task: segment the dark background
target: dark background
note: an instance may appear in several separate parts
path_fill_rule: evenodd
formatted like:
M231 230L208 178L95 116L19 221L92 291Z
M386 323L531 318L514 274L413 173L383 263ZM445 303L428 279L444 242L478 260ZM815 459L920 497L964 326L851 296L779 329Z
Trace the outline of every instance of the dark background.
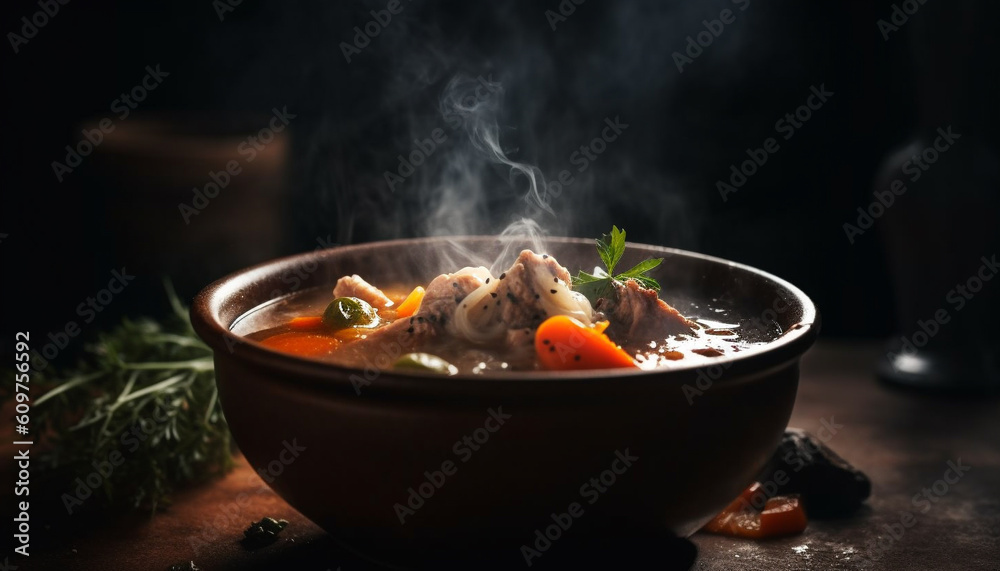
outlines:
M319 237L342 243L455 231L498 232L521 213L523 187L511 188L501 167L480 168L468 194L436 188L456 153L465 152L456 132L428 167L391 192L382 173L396 168L398 155L443 122L436 111L443 89L454 74L487 75L504 85L500 141L513 159L537 165L550 177L566 167L570 152L597 134L605 117L619 117L630 126L572 187L551 203L557 216L538 215L537 221L553 235L597 236L614 224L627 228L631 240L695 250L760 267L797 284L819 303L828 336L884 336L893 332L898 288L919 288L921 284L894 278L884 234L892 228L934 236L937 222L959 227L970 213L982 220L961 249L935 253L961 261L955 284L973 273L996 239L997 116L996 6L990 2L927 2L885 41L876 21L892 16L892 2L814 2L751 0L743 13L734 2L585 2L553 31L544 14L558 2L410 2L348 65L340 49L386 2L243 2L220 18L211 1L68 3L17 52L4 45L5 136L0 250L9 330L55 331L78 317L75 307L107 284L112 269L124 266L138 278L83 331L86 336L113 324L117 315L163 312L162 274L169 274L185 298L223 274L272 257L314 249ZM894 150L951 123L966 138L940 160L966 166L965 174L942 168L936 180L912 184L898 202L937 200L926 226L914 225L894 208L851 244L842 227L872 202L879 168ZM274 107L296 114L273 168L238 178L186 225L177 209L227 161L210 155L264 126ZM117 131L153 129L152 142L105 142L60 184L51 170L88 121L111 116L110 103L157 64L170 74L126 120L114 119ZM775 121L805 102L813 85L835 94L739 191L722 201L715 184L774 132ZM737 18L680 74L671 56L727 7ZM22 18L40 10L35 2L5 4L2 32L20 32ZM165 124L174 146L163 152L158 132ZM927 299L943 298L945 290L930 288Z

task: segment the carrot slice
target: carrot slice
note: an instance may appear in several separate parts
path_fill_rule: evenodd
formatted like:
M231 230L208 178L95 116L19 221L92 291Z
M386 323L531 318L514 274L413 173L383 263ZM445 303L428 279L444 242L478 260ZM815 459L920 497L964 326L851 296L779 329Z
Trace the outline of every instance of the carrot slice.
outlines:
M602 332L606 325L596 328L587 327L577 320L567 316L554 316L544 321L538 328L535 337L535 348L540 362L548 370L573 370L615 368L635 368L636 364L630 355L614 343Z
M307 330L313 330L321 328L323 324L321 316L305 316L301 317L295 317L288 324L291 329L302 331Z
M285 332L262 340L261 344L272 349L296 355L314 357L328 354L338 346L339 341L331 337L302 332Z
M424 296L425 292L424 288L420 286L417 286L396 309L397 318L403 318L412 316L418 308Z

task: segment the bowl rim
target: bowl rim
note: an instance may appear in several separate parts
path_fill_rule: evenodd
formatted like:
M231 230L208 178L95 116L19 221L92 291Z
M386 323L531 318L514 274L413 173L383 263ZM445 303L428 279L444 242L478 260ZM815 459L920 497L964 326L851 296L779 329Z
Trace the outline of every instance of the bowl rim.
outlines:
M378 371L379 384L417 382L423 385L430 380L437 386L467 386L471 384L516 382L520 384L576 381L600 381L609 379L660 380L665 376L672 378L696 378L699 371L720 366L727 372L718 382L732 380L747 372L758 372L799 358L817 338L821 321L818 309L804 292L786 280L751 266L717 257L681 249L627 241L627 245L662 254L666 257L680 256L739 269L762 278L777 288L785 289L801 307L802 317L796 325L761 347L716 358L710 363L687 364L649 369L600 369L573 371L514 371L448 375L415 371L396 372L391 370ZM230 328L236 322L224 324L220 315L223 303L257 280L272 275L281 275L282 270L312 258L324 258L341 251L396 247L452 241L498 241L497 236L474 235L411 238L366 242L315 250L272 259L229 274L209 284L194 297L190 310L191 321L195 331L217 356L224 351L270 368L277 368L328 381L346 381L351 376L364 376L364 370L277 351L233 333ZM593 239L546 236L546 243L593 245ZM275 299L301 294L310 288L286 294ZM263 303L241 312L242 316Z

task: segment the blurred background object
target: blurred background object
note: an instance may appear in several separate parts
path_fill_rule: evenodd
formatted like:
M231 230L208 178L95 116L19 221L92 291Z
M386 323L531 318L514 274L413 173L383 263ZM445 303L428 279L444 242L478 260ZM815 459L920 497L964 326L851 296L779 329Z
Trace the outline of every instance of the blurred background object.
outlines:
M988 102L1000 100L1000 61L997 57L997 40L989 30L998 10L971 3L924 5L922 17L910 23L908 66L914 70L913 101L917 108L912 138L890 154L880 169L874 189L889 202L881 225L893 286L897 326L887 345L887 358L878 360L878 373L883 379L907 386L943 391L975 393L1000 390L1000 280L993 281L1000 269L995 262L1000 251L1000 158L996 144L999 109Z
M827 336L872 338L909 336L951 287L972 275L996 234L996 39L987 31L999 8L984 0L923 4L888 32L897 2L803 3L790 0L586 2L559 21L546 14L560 10L558 2L408 2L357 51L347 49L387 2L281 4L245 1L237 5L186 1L111 4L99 10L68 4L4 63L14 88L8 117L0 253L17 278L4 285L12 297L47 301L16 308L10 322L43 332L57 330L76 315L74 307L101 287L112 268L136 268L136 283L110 305L91 334L119 315L162 311L161 277L168 275L187 298L208 281L250 264L318 246L435 233L498 232L524 211L524 180L469 155L466 134L442 116L442 94L456 73L498 83L500 144L512 159L537 166L549 181L568 168L575 176L538 221L554 235L594 236L612 223L627 227L631 239L704 252L757 266L797 284L819 303ZM893 149L932 144L936 128L952 123L963 139L859 236L844 232L858 217L897 169ZM254 163L186 224L177 208L231 160L242 160L238 144L265 126L273 109L285 107L296 117ZM987 324L995 315L996 280L932 343L989 347ZM52 169L82 137L80 128L110 116L116 130L60 182ZM146 66L160 65L170 75L123 120L113 111L115 100L142 81ZM439 127L447 138L405 182L390 188L385 176ZM570 157L615 118L629 126L580 172ZM770 137L779 145L734 193L720 194L719 185ZM5 5L11 26L38 9L35 2ZM788 130L815 90L831 93ZM995 359L966 374L983 376Z

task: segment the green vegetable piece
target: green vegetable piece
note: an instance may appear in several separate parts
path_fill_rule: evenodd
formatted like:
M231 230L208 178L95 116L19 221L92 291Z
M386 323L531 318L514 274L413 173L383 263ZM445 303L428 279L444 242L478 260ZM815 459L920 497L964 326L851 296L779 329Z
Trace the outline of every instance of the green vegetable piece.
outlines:
M599 270L593 274L581 271L571 279L575 290L587 297L592 303L596 303L597 299L610 295L612 290L612 281L625 281L632 278L642 287L656 291L660 291L660 284L653 278L645 274L655 268L662 262L662 258L654 258L646 259L625 272L615 275L614 270L625 249L625 231L613 226L611 233L602 235L596 242L599 255L607 270Z
M393 364L393 368L435 372L448 375L454 375L458 373L458 368L441 358L431 354L418 352L405 354L398 358Z
M338 330L352 327L359 328L374 328L380 323L376 310L368 303L360 299L352 297L342 297L333 300L328 306L323 315L323 323L333 329Z

